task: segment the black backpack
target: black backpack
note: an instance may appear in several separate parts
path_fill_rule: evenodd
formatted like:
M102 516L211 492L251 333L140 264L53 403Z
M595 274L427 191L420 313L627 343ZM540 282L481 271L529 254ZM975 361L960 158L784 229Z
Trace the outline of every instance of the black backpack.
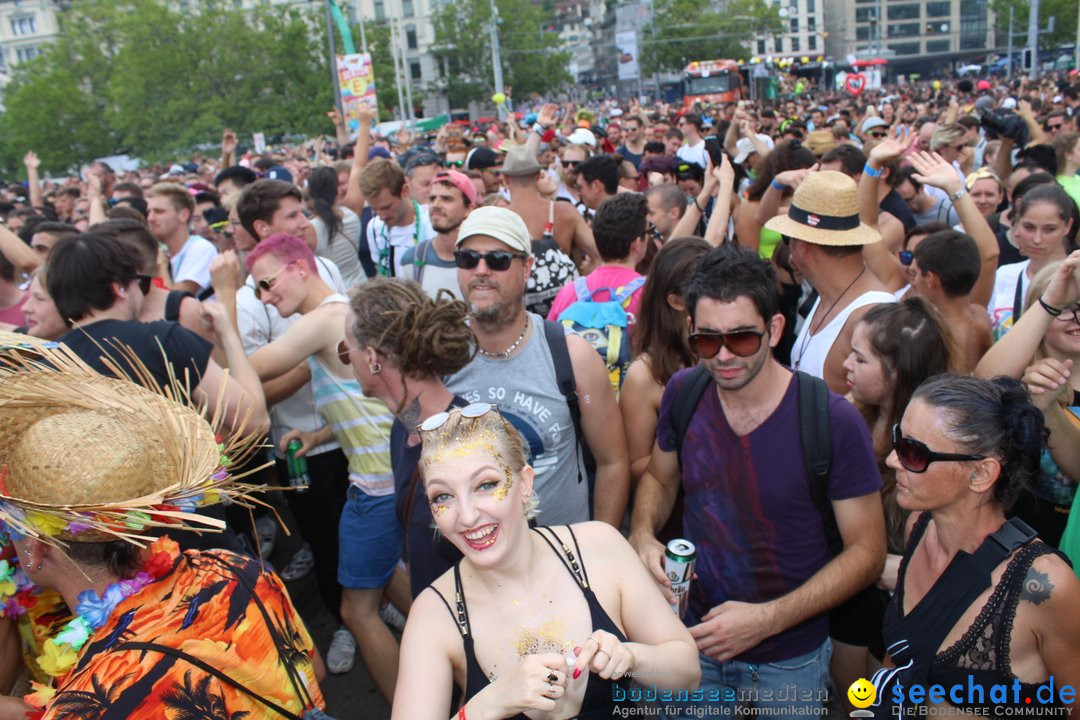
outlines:
M831 553L836 556L844 547L827 494L828 482L832 461L831 437L829 423L829 407L828 388L824 380L795 370L798 387L798 404L801 442L806 470L810 480L811 495L814 503L822 515L827 542ZM668 442L681 454L683 440L691 419L711 378L704 366L699 365L689 375L679 389L672 406Z

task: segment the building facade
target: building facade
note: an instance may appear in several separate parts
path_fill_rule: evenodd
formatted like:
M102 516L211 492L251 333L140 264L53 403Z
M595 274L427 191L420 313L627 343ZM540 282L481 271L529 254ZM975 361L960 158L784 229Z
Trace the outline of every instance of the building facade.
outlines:
M3 88L11 79L14 68L21 63L32 59L42 52L43 47L54 40L58 32L57 4L50 0L0 0L0 103L1 105Z

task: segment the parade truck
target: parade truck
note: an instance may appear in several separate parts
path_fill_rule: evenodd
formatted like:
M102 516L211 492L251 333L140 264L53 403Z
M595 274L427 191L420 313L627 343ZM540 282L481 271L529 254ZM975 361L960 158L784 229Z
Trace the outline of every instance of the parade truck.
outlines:
M697 61L690 62L683 71L684 89L683 106L685 111L692 109L695 103L721 103L734 102L744 97L743 82L738 63L729 59Z

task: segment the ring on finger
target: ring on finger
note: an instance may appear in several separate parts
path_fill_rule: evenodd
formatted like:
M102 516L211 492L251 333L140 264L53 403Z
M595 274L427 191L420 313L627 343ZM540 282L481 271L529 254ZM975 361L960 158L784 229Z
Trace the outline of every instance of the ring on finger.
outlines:
M547 675L546 679L549 684L557 683L558 679L558 675L553 671Z

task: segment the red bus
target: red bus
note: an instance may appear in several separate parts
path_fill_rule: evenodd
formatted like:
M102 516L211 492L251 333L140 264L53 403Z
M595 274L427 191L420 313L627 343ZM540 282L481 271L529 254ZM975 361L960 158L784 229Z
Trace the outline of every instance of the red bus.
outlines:
M737 62L729 59L703 61L693 61L683 70L684 89L683 110L690 110L696 102L707 103L720 103L735 102L743 97L743 84Z

